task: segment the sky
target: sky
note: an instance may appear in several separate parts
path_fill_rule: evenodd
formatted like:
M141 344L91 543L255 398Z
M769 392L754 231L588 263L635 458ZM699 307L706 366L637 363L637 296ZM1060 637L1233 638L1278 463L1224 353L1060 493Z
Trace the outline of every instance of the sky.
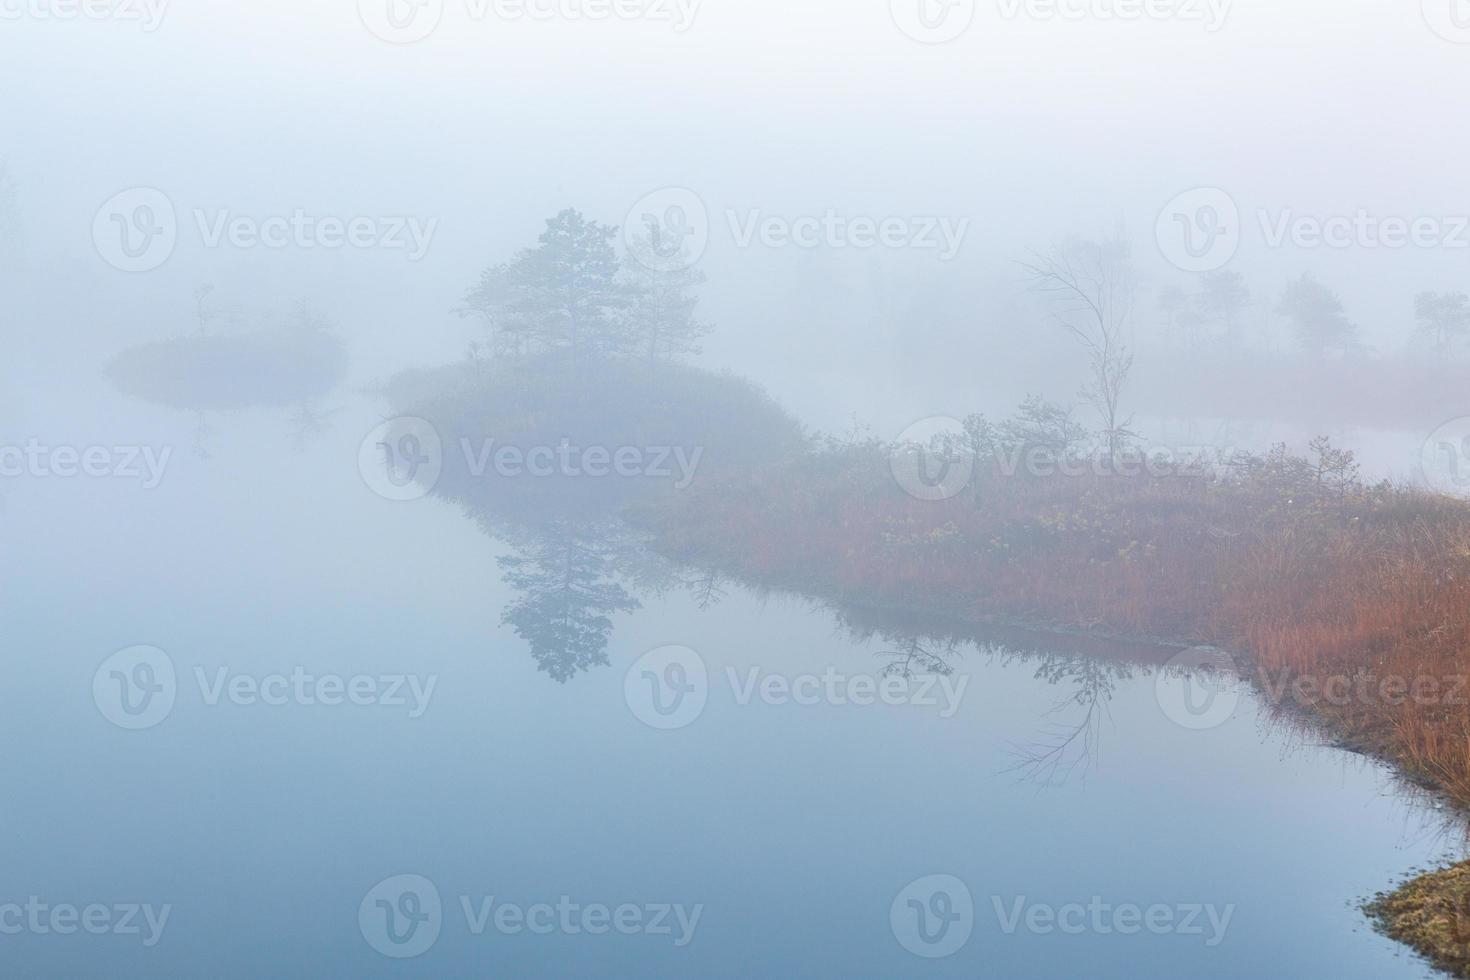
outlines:
M1126 235L1141 273L1138 348L1158 342L1154 292L1195 278L1159 222L1183 199L1187 213L1222 199L1235 208L1227 265L1249 279L1261 347L1287 347L1269 313L1284 284L1308 271L1336 290L1371 348L1396 353L1408 343L1418 291L1467 289L1470 227L1462 175L1469 137L1459 120L1470 67L1470 27L1460 29L1453 3L1039 0L685 1L460 0L204 3L127 0L0 0L0 155L8 159L19 209L16 364L92 367L122 347L186 330L198 283L260 318L307 299L329 312L353 339L355 377L363 381L459 355L479 329L453 312L480 270L532 243L546 217L569 205L611 225L635 224L640 204L669 189L699 203L706 228L704 314L718 325L705 358L753 376L819 426L858 416L882 429L966 403L994 411L1032 389L1067 398L1080 368L1024 284L1017 261L1072 236ZM236 217L255 223L299 212L308 220L368 218L381 237L395 221L417 222L421 247L240 244L208 235ZM125 272L99 253L97 223L141 188L161 192L176 211L179 239L157 267ZM903 223L897 246L861 246L843 232L813 248L740 232L771 219L788 228L827 217ZM1428 218L1424 244L1386 247L1377 230ZM1316 243L1313 223L1354 222L1344 248ZM931 224L956 232L956 249L923 232Z

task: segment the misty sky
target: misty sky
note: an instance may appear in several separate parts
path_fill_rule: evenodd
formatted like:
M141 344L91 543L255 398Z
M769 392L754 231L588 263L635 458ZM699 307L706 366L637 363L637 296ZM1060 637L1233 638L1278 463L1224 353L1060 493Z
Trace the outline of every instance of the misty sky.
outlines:
M479 328L451 311L479 270L533 241L545 217L566 205L621 226L639 198L663 187L689 188L709 210L704 313L719 325L705 358L755 376L807 419L831 428L855 413L884 429L904 418L1009 404L1024 390L1071 397L1078 368L1020 282L1014 260L1067 236L1126 231L1144 276L1140 329L1156 327L1151 289L1191 280L1161 256L1153 228L1162 208L1183 190L1223 188L1240 207L1242 236L1234 262L1257 294L1250 332L1286 282L1309 269L1338 291L1372 347L1397 352L1412 330L1414 293L1470 287L1470 230L1460 248L1270 247L1257 214L1433 216L1450 229L1470 208L1462 187L1468 137L1461 122L1470 51L1435 32L1436 2L1187 3L1170 19L1119 20L1098 0L1077 20L1002 0L979 3L971 28L947 44L921 44L901 31L887 2L704 0L682 31L666 20L477 18L467 0L447 0L438 28L418 43L390 45L368 30L375 2L170 3L98 0L117 17L61 20L55 0L0 0L0 155L8 156L17 188L23 257L14 306L20 365L59 367L187 328L193 287L204 280L250 311L279 311L307 297L343 324L359 381L460 354ZM397 250L208 247L194 214L267 216L299 209L316 216L412 216L434 230L421 259ZM754 216L819 216L831 209L845 216L935 218L967 223L959 254L945 262L933 250L740 247L733 226ZM135 186L161 189L179 210L180 242L165 265L144 273L123 273L100 261L92 240L93 217L111 196Z

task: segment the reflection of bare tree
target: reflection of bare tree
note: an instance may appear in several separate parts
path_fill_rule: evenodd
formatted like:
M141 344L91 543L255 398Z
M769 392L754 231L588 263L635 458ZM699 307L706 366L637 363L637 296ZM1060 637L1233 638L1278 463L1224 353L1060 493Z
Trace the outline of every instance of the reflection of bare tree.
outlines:
M1072 692L1056 702L1047 717L1066 719L1048 723L1037 741L1021 746L1011 746L1018 762L1011 771L1044 787L1060 787L1079 771L1085 773L1097 756L1102 724L1117 683L1134 675L1129 664L1083 656L1042 655L1034 676L1052 685L1072 684Z
M955 640L928 641L919 635L896 638L897 645L894 649L882 651L879 656L888 658L888 662L881 671L884 676L912 677L916 674L952 675L955 669L950 661L961 653Z
M204 411L197 411L196 416L196 421L192 451L193 455L199 458L206 459L212 458L213 454L208 448L206 444L208 440L214 433L214 427L208 423L208 414Z
M304 401L288 415L288 424L292 433L294 450L298 453L304 452L309 442L330 429L330 419L338 413L339 409L324 410L308 401Z
M1047 712L1048 723L1037 741L1013 749L1019 760L1011 770L1045 786L1060 786L1078 772L1085 772L1097 755L1102 723L1118 681L1134 677L1136 666L1159 652L1089 637L1038 633L1012 627L981 627L960 622L945 622L917 613L872 610L859 607L839 607L834 610L840 626L858 642L880 636L888 646L877 655L888 660L882 671L885 675L954 674L956 661L968 652L981 652L1005 662L1036 662L1036 678L1052 685L1070 684L1073 689ZM1053 652L1060 646L1066 653Z
M726 590L722 587L723 579L713 570L709 570L701 575L690 587L694 595L695 601L699 609L706 610L717 604L725 598L727 594Z

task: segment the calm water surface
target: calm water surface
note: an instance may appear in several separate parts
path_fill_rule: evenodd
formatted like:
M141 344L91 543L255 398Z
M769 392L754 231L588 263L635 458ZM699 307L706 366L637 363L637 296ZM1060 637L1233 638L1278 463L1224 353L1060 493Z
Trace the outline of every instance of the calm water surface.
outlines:
M96 396L95 427L56 435L79 446L145 430L176 450L157 489L123 478L9 480L3 487L4 629L11 675L4 689L1 903L85 906L169 908L161 930L62 935L45 920L0 936L0 973L17 977L1290 977L1425 977L1427 968L1370 929L1355 904L1415 867L1460 855L1458 832L1374 765L1271 722L1248 695L1221 725L1191 731L1160 705L1155 651L1080 651L1064 640L976 644L889 625L875 631L804 600L759 597L726 582L701 595L697 576L641 569L613 543L588 544L615 574L589 584L599 601L641 603L610 614L605 647L584 609L574 639L506 580L496 559L557 547L549 524L508 543L442 501L388 502L369 492L356 472L357 443L376 421L371 404L348 400L301 452L284 416L257 412L215 419L195 455L196 420ZM141 643L165 652L176 676L174 702L157 724L131 731L111 721L109 656ZM295 673L370 682L378 703L326 705L270 685ZM897 661L950 671L943 685L914 680L906 703L855 703ZM603 665L553 682L531 655L560 638ZM703 708L674 707L679 684L698 686ZM522 633L501 619L520 602Z

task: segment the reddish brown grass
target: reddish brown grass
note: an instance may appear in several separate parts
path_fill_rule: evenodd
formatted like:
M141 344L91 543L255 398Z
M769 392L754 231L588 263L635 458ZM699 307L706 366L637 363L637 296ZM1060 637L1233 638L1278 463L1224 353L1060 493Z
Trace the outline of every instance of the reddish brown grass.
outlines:
M882 446L827 448L736 479L696 487L644 515L664 551L769 585L851 601L894 605L980 621L1006 620L1217 644L1252 656L1261 689L1276 702L1308 708L1343 739L1397 763L1409 778L1441 788L1470 807L1470 605L1470 504L1405 489L1271 485L1260 481L1173 477L1007 477L987 468L960 497L941 502L914 500L895 484Z

